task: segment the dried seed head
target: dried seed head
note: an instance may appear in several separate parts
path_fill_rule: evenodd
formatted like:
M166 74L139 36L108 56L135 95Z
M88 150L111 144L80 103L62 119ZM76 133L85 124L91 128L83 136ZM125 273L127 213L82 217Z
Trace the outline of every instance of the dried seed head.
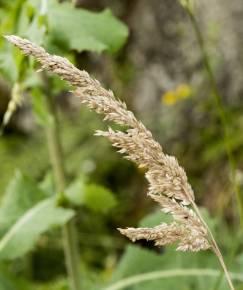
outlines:
M153 240L157 246L160 246L178 242L178 250L187 251L185 250L195 251L208 249L210 245L207 238L207 231L204 225L194 211L187 206L194 203L194 193L188 181L184 169L180 167L175 157L169 156L164 153L159 143L154 140L150 131L146 129L142 123L136 119L133 113L129 111L124 103L116 99L111 91L104 89L97 80L91 78L87 72L79 70L70 63L67 59L57 56L48 54L44 49L34 44L29 41L16 36L6 36L7 40L19 47L25 54L34 56L41 64L42 68L58 75L72 85L76 87L74 94L85 104L91 109L104 116L104 120L112 121L127 128L124 132L114 130L110 128L106 131L97 131L96 135L107 137L112 143L114 147L118 148L120 153L125 155L126 158L134 162L140 167L146 167L146 177L149 183L149 196L159 203L163 211L172 215L175 221L170 224L162 224L153 228L135 228L120 229L120 232L128 237L133 241L141 239Z

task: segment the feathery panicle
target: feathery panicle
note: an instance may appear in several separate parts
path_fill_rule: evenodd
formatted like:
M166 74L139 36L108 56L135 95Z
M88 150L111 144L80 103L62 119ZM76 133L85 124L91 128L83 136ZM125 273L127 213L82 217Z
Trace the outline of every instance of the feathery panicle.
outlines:
M115 131L110 128L106 131L97 131L96 135L107 137L116 148L128 159L134 162L140 167L146 168L146 177L149 183L149 190L148 195L153 199L160 204L163 212L171 214L174 218L174 222L170 224L163 223L153 228L135 228L119 229L121 233L125 235L133 241L141 239L153 240L157 246L161 246L173 243L178 242L178 250L187 251L185 250L195 251L204 250L210 248L207 229L195 212L187 206L194 204L194 194L183 168L179 166L176 158L166 155L163 151L159 143L154 140L150 131L146 129L142 123L136 119L133 113L129 111L124 103L116 99L111 91L104 89L97 80L92 79L87 72L78 70L67 59L57 56L48 54L44 49L34 44L27 40L14 36L5 36L8 40L20 48L25 54L34 56L41 64L42 68L58 75L72 85L76 87L75 94L85 104L91 109L104 116L104 121L112 121L120 125L125 126L125 131Z
M29 55L32 56L38 60L42 66L42 69L49 71L58 75L64 80L65 80L74 86L90 86L88 85L94 86L95 81L93 79L91 83L86 82L91 79L86 77L88 74L84 71L80 71L74 66L66 59L55 55L51 55L46 52L43 48L38 46L27 40L13 35L9 36L5 36L6 39L21 49L25 55Z
M181 237L187 234L184 227L179 226L175 223L173 223L169 225L165 223L162 223L162 224L153 228L136 228L118 229L122 234L127 236L128 237L134 242L138 240L145 239L149 241L155 241L155 245L158 246L162 246L170 244L177 242L178 237Z
M205 227L200 220L193 210L187 207L173 199L166 197L168 196L149 194L150 197L161 205L162 211L167 214L171 214L176 222L181 225L183 225L184 229L187 229L187 234L183 239L179 245L177 249L183 250L187 249L193 251L198 251L204 249L208 249L210 246L207 237L208 233ZM191 245L191 249L186 247Z
M180 240L176 250L185 251L190 251L197 252L195 251L205 250L209 248L209 244L207 239L202 239L198 232L194 231L189 227L187 227L180 225L174 222L170 224L163 223L160 225L153 228L136 228L118 229L121 233L125 235L134 242L138 240L145 239L148 241L154 241L155 246L163 246L175 243Z

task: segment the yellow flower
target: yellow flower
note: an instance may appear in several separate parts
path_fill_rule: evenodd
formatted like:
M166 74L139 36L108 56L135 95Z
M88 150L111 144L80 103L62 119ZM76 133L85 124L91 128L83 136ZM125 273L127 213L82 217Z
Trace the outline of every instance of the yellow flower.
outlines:
M174 105L177 101L177 97L175 93L172 91L167 91L167 93L166 91L162 97L162 99L163 103L170 106L170 105Z
M192 94L192 90L190 86L186 84L181 84L174 90L176 91L169 91L165 92L162 96L162 102L166 105L170 106L173 105L179 101L186 98L190 97Z
M182 99L190 97L191 93L192 95L192 90L190 86L186 84L182 84L178 86L175 92L175 93L179 99Z

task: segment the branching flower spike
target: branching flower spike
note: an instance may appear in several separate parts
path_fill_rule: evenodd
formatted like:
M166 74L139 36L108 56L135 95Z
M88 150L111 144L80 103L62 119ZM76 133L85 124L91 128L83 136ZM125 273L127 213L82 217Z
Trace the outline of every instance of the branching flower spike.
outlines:
M170 156L164 153L160 145L153 138L151 133L141 122L137 120L133 113L129 111L124 103L116 99L111 91L104 89L97 80L92 79L88 73L84 71L80 71L64 58L57 56L48 54L44 49L34 44L27 40L14 36L6 36L7 40L19 47L25 54L34 56L41 64L42 68L58 75L72 85L76 87L74 94L85 104L91 109L104 116L104 121L111 121L125 127L124 131L116 131L110 128L106 131L97 131L95 135L107 137L115 148L128 159L136 163L138 166L146 169L146 177L149 183L148 196L158 203L161 207L162 211L172 215L174 221L170 224L163 223L153 228L135 228L119 229L121 233L125 235L133 241L144 239L154 241L156 246L162 246L174 243L177 243L177 250L186 251L195 251L212 249L217 256L225 272L230 288L234 289L219 249L210 230L204 221L195 203L193 191L189 183L184 169L180 167L175 157Z

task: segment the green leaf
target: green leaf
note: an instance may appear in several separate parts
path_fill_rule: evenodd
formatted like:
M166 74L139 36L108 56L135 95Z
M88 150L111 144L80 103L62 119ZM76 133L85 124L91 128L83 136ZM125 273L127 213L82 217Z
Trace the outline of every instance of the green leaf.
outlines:
M143 218L139 224L140 227L153 227L158 225L163 222L169 223L172 222L172 218L171 215L163 213L163 212L159 210L157 211L152 213L147 215L147 216Z
M60 279L46 283L41 283L34 284L34 285L33 289L38 290L68 290L68 283L67 279L61 278Z
M0 227L1 231L5 230L11 225L27 210L44 198L48 197L47 196L46 192L40 189L34 181L34 180L18 171L17 171L14 176L7 188L6 192L1 203L0 212Z
M86 185L85 189L84 200L84 204L89 208L94 211L99 212L107 213L108 211L116 206L117 202L112 192L108 189L102 186L94 184L88 184L90 185Z
M56 192L54 182L55 184L54 180L53 173L52 171L48 171L43 178L39 184L39 187L44 191L48 193L49 193L50 197L52 195Z
M69 201L76 206L79 206L84 204L84 200L85 186L84 182L82 178L78 178L73 183L72 182L68 188L67 188L65 193Z
M128 29L123 23L113 16L110 10L106 10L100 13L90 12L86 10L74 8L70 3L56 3L56 1L49 1L53 4L49 4L48 11L48 28L53 42L68 43L69 49L73 49L80 51L88 50L90 51L101 52L106 50L113 53L119 50L124 44L128 35Z
M114 207L116 206L117 202L115 197L113 193L108 189L102 186L95 184L85 184L84 177L76 180L66 189L65 193L67 197L71 203L77 206L84 205L93 211L97 212L106 213Z
M26 281L24 277L16 277L11 269L3 269L3 267L1 267L0 272L0 290L31 290L34 288L32 287L31 287L30 283Z
M33 3L28 3L28 1L26 1L25 5L22 5L19 17L17 30L17 34L23 36L21 37L27 38L31 41L39 45L42 45L43 43L46 30L44 18L46 18L44 16L39 14L40 13Z
M15 61L13 53L13 48L10 48L8 44L6 44L2 49L1 47L0 60L0 69L3 75L12 83L16 82L18 75L18 69L16 64Z
M29 25L27 30L25 34L28 39L39 45L42 45L43 43L44 37L46 30L45 26L44 26L39 23L39 19L42 19L38 16L36 16Z
M56 200L53 198L49 198L39 203L24 214L10 229L4 236L0 241L0 259L14 259L23 255L32 249L38 240L40 235L53 227L60 226L64 224L74 216L74 211L70 209L66 209L56 206Z
M47 105L46 105L44 97L41 91L41 90L36 87L37 88L32 89L32 92L31 97L34 114L39 125L43 126L43 127L51 125L53 121L52 117L48 112L46 108Z

